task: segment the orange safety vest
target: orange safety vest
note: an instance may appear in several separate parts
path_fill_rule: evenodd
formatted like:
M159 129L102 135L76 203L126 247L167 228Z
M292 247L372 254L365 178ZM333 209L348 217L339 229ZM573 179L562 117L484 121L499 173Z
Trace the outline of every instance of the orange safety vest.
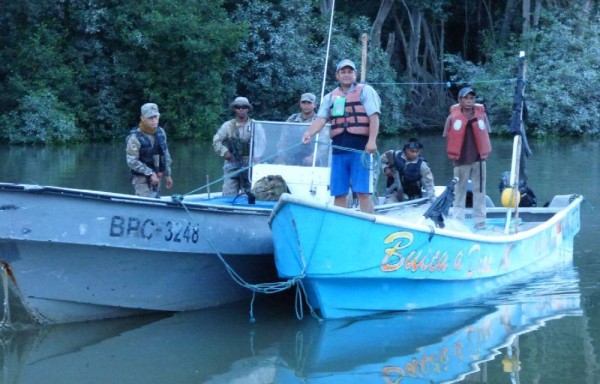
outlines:
M360 100L360 95L365 84L357 84L351 92L344 94L340 87L336 88L331 94L332 106L333 109L333 101L339 97L346 97L344 116L340 117L333 117L331 121L330 136L332 138L340 134L345 130L346 130L350 133L358 135L369 136L369 123L370 121L365 109Z
M450 107L451 122L447 132L447 153L449 158L455 160L459 159L461 152L468 120L462 113L460 108L460 104L456 104ZM488 131L485 122L485 107L481 104L474 104L475 120L472 125L472 130L475 140L478 152L482 160L486 159L491 152L491 145Z

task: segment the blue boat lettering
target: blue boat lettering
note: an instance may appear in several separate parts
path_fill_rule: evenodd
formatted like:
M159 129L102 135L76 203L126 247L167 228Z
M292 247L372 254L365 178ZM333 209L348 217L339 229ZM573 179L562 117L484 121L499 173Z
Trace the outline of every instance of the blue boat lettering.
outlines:
M499 270L501 270L508 271L511 263L511 253L512 249L516 246L512 243L510 243L505 245L503 255L500 261Z
M405 257L400 251L409 247L412 245L414 238L413 233L403 231L401 232L396 232L388 236L384 241L385 244L394 243L392 247L386 249L384 257L381 264L381 270L384 272L392 272L402 268L414 272L420 271L439 272L437 271L445 272L448 266L448 254L439 250L435 251L429 249L424 256L421 250L416 251L414 250L409 252Z
M481 254L481 247L479 244L475 244L468 250L468 258L470 261L469 266L467 269L466 273L468 277L479 274L487 274L492 270L492 266L494 257L490 255Z
M461 270L462 268L463 253L461 249L457 254L454 259L453 266L454 270Z
M168 242L184 243L197 243L199 239L199 228L187 222L182 223L178 222L169 221L162 225L149 218L145 219L141 219L136 217L127 217L116 215L111 218L109 235L112 237L137 237L149 240L164 233L163 239Z

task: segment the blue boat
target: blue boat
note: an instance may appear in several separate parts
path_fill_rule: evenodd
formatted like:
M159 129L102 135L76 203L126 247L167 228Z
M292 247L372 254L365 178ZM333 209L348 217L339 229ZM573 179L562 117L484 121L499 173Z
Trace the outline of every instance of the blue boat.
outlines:
M407 205L374 214L359 212L284 194L273 211L270 221L274 239L275 262L279 277L295 281L305 289L310 306L319 310L323 318L338 318L369 315L380 312L418 309L452 305L476 299L517 280L527 278L533 273L561 263L571 263L574 237L580 230L580 207L583 197L578 195L565 195L555 196L548 207L519 208L519 220L513 220L507 232L505 223L507 208L500 207L488 208L488 229L474 232L468 229L473 226L449 223L445 228L438 228L429 220L420 220L418 206ZM398 217L404 210L406 215Z

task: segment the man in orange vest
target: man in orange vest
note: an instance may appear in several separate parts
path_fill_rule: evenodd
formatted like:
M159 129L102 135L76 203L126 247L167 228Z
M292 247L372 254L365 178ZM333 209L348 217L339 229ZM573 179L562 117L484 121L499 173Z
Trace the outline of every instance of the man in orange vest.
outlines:
M327 123L331 121L330 136L334 147L332 153L330 191L336 206L347 207L347 198L350 187L357 195L361 211L370 213L374 210L371 196L373 192L373 180L372 155L377 149L376 139L379 131L379 121L381 102L379 95L370 85L357 83L356 66L351 60L345 59L339 62L336 67L336 78L340 85L324 97L315 119L302 138L303 143L309 144L312 136L319 132ZM367 154L367 166L362 161L363 153Z
M444 128L443 136L447 138L447 153L449 158L453 160L454 168L454 177L458 177L459 180L455 188L455 199L453 204L452 217L464 221L468 180L472 180L473 204L473 219L476 230L485 229L486 225L486 160L491 151L491 145L489 135L491 128L483 105L475 102L476 94L472 88L467 87L461 89L458 94L458 103L452 106Z

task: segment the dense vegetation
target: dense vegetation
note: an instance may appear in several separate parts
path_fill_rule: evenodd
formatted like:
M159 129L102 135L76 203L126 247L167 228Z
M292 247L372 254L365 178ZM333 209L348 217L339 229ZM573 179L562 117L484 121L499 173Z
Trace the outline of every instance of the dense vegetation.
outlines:
M252 116L262 119L283 119L296 110L298 96L305 91L321 94L324 70L327 66L326 92L336 85L332 66L341 58L352 58L360 67L362 34L369 34L366 80L380 92L383 102L382 130L389 133L412 129L439 129L460 86L471 84L485 100L495 130L502 133L511 114L518 51L526 50L528 59L527 75L528 129L536 135L598 135L600 111L600 28L598 6L591 0L504 0L429 1L413 0L338 0L335 9L329 61L325 63L332 0L151 0L58 0L43 2L36 0L0 1L0 111L0 141L15 143L44 143L121 138L138 121L140 104L151 101L160 105L163 123L172 138L209 138L229 115L228 104L237 95L247 96L255 107Z

